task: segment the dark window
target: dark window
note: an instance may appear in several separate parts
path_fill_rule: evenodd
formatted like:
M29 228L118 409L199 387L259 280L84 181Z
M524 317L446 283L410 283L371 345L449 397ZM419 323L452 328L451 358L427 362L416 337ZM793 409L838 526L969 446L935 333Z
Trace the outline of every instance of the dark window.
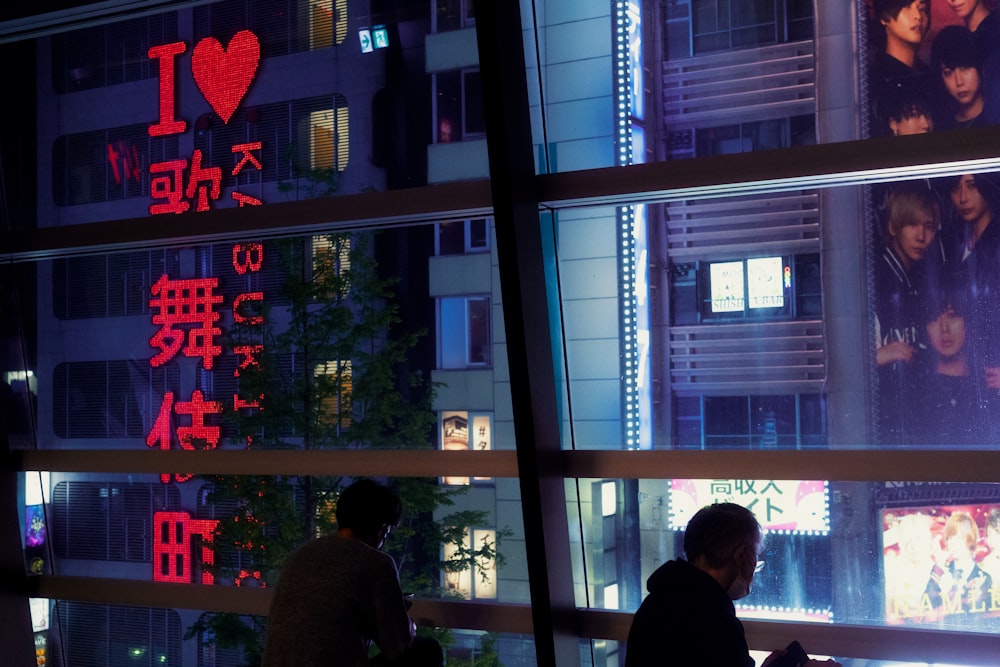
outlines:
M55 616L59 625L66 665L74 667L132 667L137 666L178 667L182 666L180 618L176 610L136 607L101 605L89 603L61 601L55 605ZM53 656L55 664L59 664L60 653L55 651Z
M437 255L445 255L484 252L489 251L489 220L485 218L477 218L459 221L449 221L438 223L437 228L438 238Z
M58 34L52 36L52 68L53 86L57 93L67 93L150 78L158 73L147 53L150 47L177 41L177 13L166 13Z
M824 402L819 394L795 395L760 395L689 397L674 398L674 445L681 448L711 449L716 448L740 448L744 449L822 447L826 445Z
M257 35L261 43L261 57L266 58L307 50L309 46L309 30L298 30L297 26L305 23L307 3L296 0L227 0L194 8L195 42L210 35L225 44L240 30L249 29Z
M69 481L56 484L52 493L53 544L56 555L63 558L135 562L151 562L153 542L156 537L152 525L153 514L158 511L175 511L180 509L180 497L176 486L160 484Z
M436 0L436 6L434 32L441 32L475 26L474 0Z
M241 647L220 646L211 630L205 630L198 633L198 654L197 667L243 667L249 663L244 651ZM247 627L247 632L260 632L259 619L247 616L240 616L238 620ZM208 620L215 614L205 613L200 620L202 627L209 627Z
M822 278L820 268L819 254L810 254L795 257L795 283L796 315L801 318L822 318Z
M60 136L53 143L53 197L56 204L62 206L85 204L149 196L149 168L151 164L178 157L178 141L176 136L152 138L148 136L148 125L135 125L126 127Z
M52 297L55 316L60 319L99 318L147 313L150 286L164 274L176 277L179 272L179 256L175 250L164 249L159 250L54 260L52 264Z
M742 153L791 147L815 143L815 124L813 116L797 116L790 118L775 119L701 129L696 130L696 150L699 157Z
M53 429L56 436L62 438L130 438L146 436L157 414L165 391L179 391L179 371L176 363L153 368L144 360L131 360L84 362L68 362L57 365L53 374Z
M692 30L694 54L754 47L803 39L811 39L813 34L812 19L812 3L799 0L692 0Z
M435 74L434 81L436 96L435 107L437 134L436 143L449 143L480 136L486 132L481 90L481 78L478 70L457 70Z

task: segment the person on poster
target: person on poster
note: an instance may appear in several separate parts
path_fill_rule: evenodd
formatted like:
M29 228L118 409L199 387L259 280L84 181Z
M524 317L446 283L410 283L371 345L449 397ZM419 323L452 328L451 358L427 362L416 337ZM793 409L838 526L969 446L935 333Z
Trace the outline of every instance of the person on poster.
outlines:
M931 286L922 301L928 349L917 362L912 389L912 400L907 402L910 412L907 421L915 427L907 429L913 444L947 446L981 444L991 441L993 415L996 409L995 391L985 387L972 363L966 336L967 312L964 290L950 288L946 286Z
M979 529L973 517L966 511L955 511L946 520L942 537L950 559L945 566L934 568L926 593L930 604L938 613L938 619L947 622L948 617L961 616L968 620L972 615L985 615L991 608L992 578L980 568L975 558L979 540Z
M942 232L947 271L954 284L964 286L968 294L967 300L970 308L972 343L976 356L973 363L984 370L986 386L1000 391L1000 313L996 312L1000 304L1000 224L994 224L995 212L1000 210L1000 185L993 174L964 174L946 181L955 218Z
M401 518L402 506L397 492L370 479L359 479L341 492L336 508L337 532L305 543L288 557L275 588L269 613L262 667L321 667L329 665L364 667L370 664L382 667L439 667L444 663L441 648L436 639L415 636L415 625L409 617L396 566L391 556L381 551L385 539ZM368 656L372 642L378 646L380 653L371 663Z
M919 88L904 88L887 103L887 112L889 129L893 136L900 136L927 133L934 131L934 107L927 90Z
M987 5L988 0L948 0L947 4L955 14L962 22L966 29L970 31L974 37L980 62L985 63L990 62L1000 48L1000 14L994 13Z
M941 107L939 116L934 125L941 130L987 125L995 122L995 110L988 108L986 101L983 71L974 38L965 27L952 25L943 27L933 40L931 52L931 72L939 81L944 103Z
M922 298L928 284L928 256L940 226L941 216L937 196L924 180L895 183L887 197L887 240L875 267L875 355L878 372L880 432L883 444L902 444L908 441L906 431L914 427L906 421L910 387L913 381L913 365L918 353L926 348L926 332L921 319Z
M980 568L990 576L993 581L1000 582L1000 508L994 506L987 514L985 528L985 540L990 552L980 561Z
M919 58L918 53L930 27L929 0L874 0L872 7L875 18L882 26L876 37L876 55L868 72L873 121L872 128L876 136L889 134L889 110L897 97L910 94L912 90L929 90L931 82L929 67Z
M895 547L886 551L885 561L886 616L888 620L918 621L925 620L929 610L925 608L924 598L937 558L936 553L943 551L932 533L933 518L921 512L914 512L892 519L884 536L884 543Z
M686 527L683 546L687 560L671 560L659 567L647 580L648 594L634 615L626 646L625 667L686 667L692 665L719 667L754 667L755 661L750 657L742 623L736 615L733 602L750 594L755 574L764 562L757 559L762 539L760 526L751 511L735 503L719 503L701 508L691 519ZM806 667L841 667L838 662L809 660ZM771 654L763 661L762 667L767 667L786 652L782 649Z

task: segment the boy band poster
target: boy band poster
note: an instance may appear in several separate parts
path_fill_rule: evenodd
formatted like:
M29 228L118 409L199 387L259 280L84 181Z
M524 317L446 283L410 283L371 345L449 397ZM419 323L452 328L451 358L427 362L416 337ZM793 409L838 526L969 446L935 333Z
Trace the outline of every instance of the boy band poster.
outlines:
M1000 504L948 505L885 509L882 513L882 539L886 621L891 624L921 623L948 626L989 628L1000 625Z
M889 446L992 446L1000 437L1000 220L1000 173L967 173L941 178L879 184L870 188L871 267L875 378L873 433L878 444ZM868 37L863 75L867 81L865 104L868 132L871 137L957 130L1000 123L1000 11L993 0L863 0Z

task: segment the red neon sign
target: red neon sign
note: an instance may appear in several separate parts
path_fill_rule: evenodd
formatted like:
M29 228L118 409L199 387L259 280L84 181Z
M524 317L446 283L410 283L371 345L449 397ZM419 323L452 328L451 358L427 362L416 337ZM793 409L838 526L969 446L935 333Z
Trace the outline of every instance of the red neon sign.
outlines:
M149 341L150 345L159 351L149 360L152 367L162 366L179 355L201 359L204 370L212 371L216 357L222 354L222 347L214 342L222 333L217 324L221 316L215 307L223 302L223 296L213 293L220 283L217 277L175 280L164 274L151 288L150 308L154 311L152 322L159 327ZM201 390L193 390L190 401L177 401L172 390L164 394L157 416L146 438L146 445L168 451L176 440L181 449L192 450L198 445L208 449L216 448L221 438L220 427L206 422L207 416L222 413L222 403L206 399ZM236 243L231 247L231 265L237 275L260 272L263 265L264 248L260 242ZM264 321L263 315L246 312L255 304L264 301L264 292L243 292L232 300L233 322L259 327ZM233 373L234 377L251 368L260 368L260 356L265 348L262 344L235 345L231 352L238 357L238 364ZM263 409L264 394L249 399L234 393L233 398L233 411ZM160 473L162 483L188 481L193 475L185 473ZM174 415L190 420L189 424L174 426Z
M153 560L154 568L153 577L154 581L174 583L192 583L193 575L193 551L192 536L201 536L202 542L200 556L202 565L212 565L214 561L214 553L210 546L213 541L217 520L206 520L192 519L188 512L156 512L153 516L154 531ZM214 577L211 572L203 569L201 576L201 584L214 584Z
M223 300L223 296L213 294L213 290L218 286L218 278L171 280L163 274L150 289L154 297L147 304L156 312L151 321L160 328L149 341L151 345L161 351L151 359L151 366L158 367L170 360L181 350L185 356L202 358L204 368L209 371L214 367L213 359L223 351L220 346L214 344L214 336L221 336L221 330L215 325L221 316L213 308ZM173 328L180 325L196 325L187 332Z
M195 82L205 98L224 123L228 123L230 119L252 83L260 59L260 46L257 36L249 30L243 30L235 34L226 49L213 37L205 37L196 45L192 57L192 70Z
M227 124L244 98L255 77L260 60L260 45L257 36L249 30L242 30L234 36L227 47L223 47L215 37L206 37L197 43L192 54L191 65L193 78L203 96L215 113ZM218 201L222 190L222 168L218 166L203 166L203 152L195 148L190 159L169 160L150 165L150 195L154 201L149 208L150 214L183 213L191 209L192 203L198 212L210 210L209 201ZM157 121L148 127L148 135L157 137L185 132L187 122L176 118L176 59L188 49L182 41L149 48L147 57L159 63L159 100ZM232 145L231 152L239 157L230 173L235 177L249 165L260 171L264 166L253 152L262 150L262 141ZM241 206L262 204L261 199L233 190L230 197Z
M116 185L121 185L122 181L134 181L141 184L141 163L136 145L132 144L126 145L124 141L118 140L107 144L108 161L111 166Z
M186 51L186 46L182 41L153 47L148 50L148 57L152 60L157 60L159 65L159 115L158 122L149 127L148 132L150 136L161 136L180 133L186 131L186 121L175 119L175 91L176 79L175 58Z
M178 442L183 450L195 450L195 442L203 443L206 449L215 449L220 439L220 430L218 426L205 424L205 415L222 413L222 404L214 401L205 401L201 390L193 390L191 402L174 402L174 392L166 392L162 401L158 415L146 440L147 447L158 447L162 450L169 450L173 437L173 414L189 416L191 420L190 426L177 426L176 433ZM176 482L183 482L193 478L191 474L173 473ZM171 473L161 473L161 482L170 483Z

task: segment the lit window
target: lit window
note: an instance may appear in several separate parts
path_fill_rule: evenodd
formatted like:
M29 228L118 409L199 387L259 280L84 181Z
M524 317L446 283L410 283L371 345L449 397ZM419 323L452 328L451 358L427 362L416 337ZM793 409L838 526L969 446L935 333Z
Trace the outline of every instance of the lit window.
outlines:
M349 278L351 263L351 238L347 235L326 235L322 236L313 236L311 240L312 250L312 272L314 281L324 281L342 298L346 297L350 289Z
M701 315L705 319L720 319L738 317L779 317L792 315L793 273L791 257L765 257L740 260L708 263L703 273L705 296Z
M319 49L341 44L345 39L347 32L347 0L309 0L309 43L310 49Z
M495 557L490 557L496 550L496 531L492 529L472 529L470 538L470 532L466 531L463 545L451 543L445 544L443 550L444 561L448 564L443 575L445 591L453 595L459 595L467 599L497 599L497 570Z
M339 429L346 429L350 427L352 422L351 400L352 390L352 365L349 361L330 361L317 365L314 370L314 386L315 394L318 398L319 416L319 421L322 425L335 427Z
M461 411L441 412L440 419L440 439L442 449L450 451L464 451L468 450L487 451L492 450L492 417L487 414L480 414ZM469 483L469 477L461 477L451 476L442 478L443 484L460 485L465 485ZM474 482L488 482L493 479L489 477L473 477Z
M487 366L491 363L490 301L489 297L448 297L439 299L438 338L439 368L450 369Z
M309 117L310 121L309 152L310 168L314 170L323 169L334 169L339 172L345 169L349 160L349 117L348 108L345 103L335 108L311 112Z

